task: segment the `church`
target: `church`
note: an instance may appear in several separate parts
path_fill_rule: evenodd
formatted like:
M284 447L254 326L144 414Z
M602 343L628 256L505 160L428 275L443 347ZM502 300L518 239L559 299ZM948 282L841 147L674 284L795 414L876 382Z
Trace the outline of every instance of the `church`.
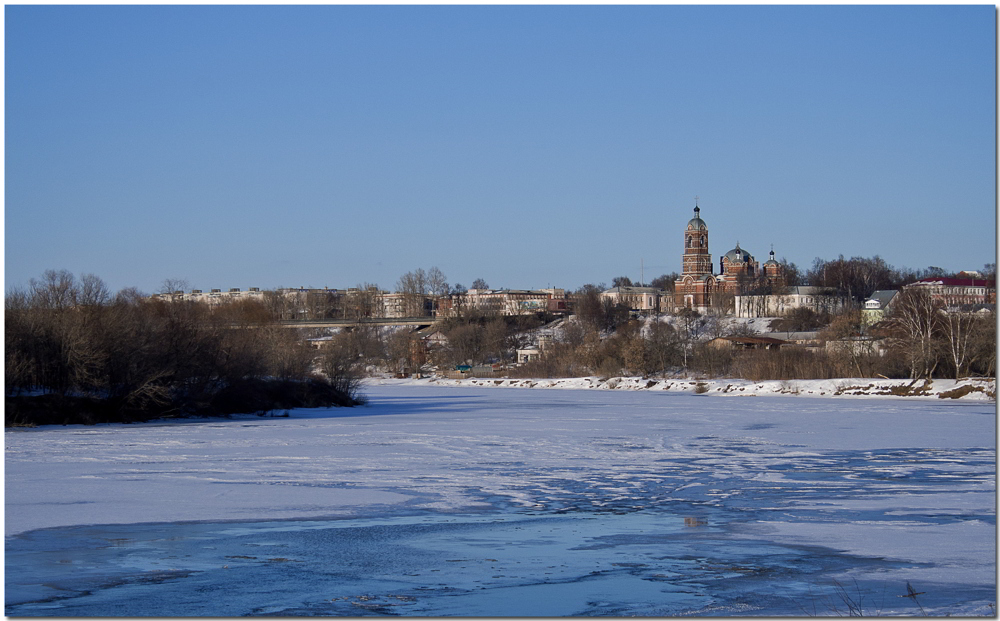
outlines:
M762 265L752 255L737 244L720 259L718 275L713 273L713 264L708 241L708 227L700 215L700 209L696 204L693 218L689 220L684 232L684 252L682 256L682 273L675 282L674 293L674 310L689 308L700 312L732 305L734 295L744 294L766 285L781 285L782 270L771 249L769 260Z

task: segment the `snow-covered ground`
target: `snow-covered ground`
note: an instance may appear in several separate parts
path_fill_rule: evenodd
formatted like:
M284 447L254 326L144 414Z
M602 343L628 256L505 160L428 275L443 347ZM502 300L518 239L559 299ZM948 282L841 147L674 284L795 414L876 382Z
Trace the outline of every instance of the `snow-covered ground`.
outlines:
M614 390L537 390L556 380L539 380L513 388L509 380L387 380L368 384L369 405L355 409L295 410L288 417L18 429L5 432L6 615L230 616L244 614L531 616L558 615L792 615L869 614L996 615L995 404L977 391L956 399L934 397L956 386L935 380L931 397L858 396L871 380L761 384L667 382L619 379ZM563 380L561 387L602 386L613 381ZM907 582L920 594L907 599Z
M525 388L669 391L738 396L763 396L786 395L852 397L903 396L941 398L986 401L995 401L996 383L994 379L979 378L919 380L856 378L843 378L820 380L777 380L755 381L736 379L710 379L688 378L676 379L625 377L603 378L593 376L589 377L544 379L493 379L471 378L458 380L433 377L398 379L369 379L371 385L426 385Z

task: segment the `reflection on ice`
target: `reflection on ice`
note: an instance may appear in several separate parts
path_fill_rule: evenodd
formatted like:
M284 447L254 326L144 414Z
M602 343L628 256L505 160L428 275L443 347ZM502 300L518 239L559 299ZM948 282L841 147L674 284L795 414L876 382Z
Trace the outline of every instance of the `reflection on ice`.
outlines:
M779 545L762 538L734 537L719 521L723 514L711 511L703 517L676 517L661 512L485 515L426 514L389 518L220 524L156 524L112 527L83 527L43 530L8 540L7 573L7 615L114 616L342 615L395 614L426 616L529 616L731 614L798 615L803 601L831 595L830 586L847 575L860 576L857 587L867 594L904 584L903 572L919 569L920 564L854 556L819 547ZM930 591L921 603L926 607L945 606L947 611L970 612L969 602L990 602L990 591L961 585L964 608ZM883 602L881 612L909 614L905 600ZM954 598L956 585L931 587Z

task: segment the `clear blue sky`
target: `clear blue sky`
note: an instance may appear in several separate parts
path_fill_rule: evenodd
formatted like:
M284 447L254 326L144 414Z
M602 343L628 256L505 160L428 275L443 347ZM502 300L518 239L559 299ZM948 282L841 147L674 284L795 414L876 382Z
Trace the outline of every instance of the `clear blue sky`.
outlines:
M682 232L698 195L714 262L738 242L763 262L770 249L805 269L817 258L879 255L894 266L978 269L996 257L996 9L984 6L432 6L6 6L5 280L8 290L51 268L99 275L114 289L133 285L152 293L168 278L182 278L195 288L379 285L390 290L405 271L437 266L456 284L482 277L494 288L576 287L626 274L636 280L644 260L646 280L681 268Z

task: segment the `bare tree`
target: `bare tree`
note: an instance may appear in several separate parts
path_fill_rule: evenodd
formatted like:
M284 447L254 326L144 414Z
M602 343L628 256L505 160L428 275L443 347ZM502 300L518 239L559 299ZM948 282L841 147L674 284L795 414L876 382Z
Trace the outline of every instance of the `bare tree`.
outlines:
M675 281L679 278L679 274L676 272L665 274L654 278L649 284L650 287L662 289L672 293L674 291Z
M830 324L820 333L824 341L833 341L834 357L850 373L854 374L858 377L871 377L875 372L875 364L877 356L875 340L869 337L861 337L861 317L860 310L856 308L849 308L844 310L831 319Z
M167 278L162 283L159 292L165 294L173 294L177 292L182 292L190 288L189 283L186 279L174 278Z
M482 290L486 290L491 289L485 280L481 278L475 279L470 287L471 289Z
M76 280L72 273L66 270L46 270L40 280L32 279L29 282L32 297L41 309L62 310L67 309L75 305L77 301L78 290Z
M740 322L733 322L722 326L722 333L718 336L743 336L747 337L758 336L759 332L755 327L748 323Z
M341 405L351 405L365 402L360 393L361 384L363 377L363 362L354 349L346 341L335 341L334 345L328 348L319 358L319 368L333 389L344 395L345 399Z
M502 317L498 317L486 322L482 339L483 345L483 362L494 360L501 362L510 362L515 356L515 340L513 336L513 332Z
M671 367L680 366L683 362L682 342L677 330L667 322L653 321L649 326L647 350L651 369L655 372L662 373Z
M366 318L383 317L385 313L381 291L376 284L366 282L360 284L346 295L343 302L343 318L358 321Z
M649 344L637 331L624 338L621 349L623 364L629 374L647 376L653 371L653 362Z
M428 293L437 296L443 296L448 295L450 291L446 276L442 272L436 265L428 270L426 277Z
M102 279L93 274L82 274L80 279L79 296L78 304L85 306L101 306L106 304L112 299L112 294Z
M559 336L559 342L574 350L583 344L585 336L585 328L583 324L574 317L572 317L563 323Z
M631 312L629 305L624 302L615 302L607 298L602 300L602 312L603 322L601 326L602 330L609 332L613 332L621 326L626 324L629 320Z
M684 368L687 368L690 354L694 343L699 339L703 323L700 315L697 311L684 307L677 314L680 326L679 333Z
M476 323L459 323L445 332L447 339L447 345L438 352L439 359L446 364L452 364L473 363L481 361L484 342L484 330L482 326Z
M937 337L943 319L938 306L926 291L909 288L900 293L891 315L886 322L894 334L893 342L904 351L908 360L911 379L930 378L939 363L940 343Z
M162 325L153 314L147 311L138 292L126 289L119 292L109 306L107 316L97 338L100 343L99 350L106 355L100 356L101 371L95 374L93 386L102 392L106 401L113 409L118 417L125 418L128 411L139 411L162 406L169 401L169 380L171 373L170 368L162 363L162 357L154 352L160 351L163 338ZM86 387L85 381L77 384Z
M955 369L955 379L957 380L967 373L967 370L975 351L975 342L974 338L977 334L977 317L973 312L958 312L942 313L942 321L945 347Z
M416 317L426 315L426 297L428 293L428 282L427 275L422 268L402 275L396 285L396 291L404 295L404 312L406 316Z
M721 318L729 316L736 312L735 300L735 296L732 292L726 291L720 288L714 288L709 295L710 301L710 307L707 312L711 315ZM744 295L741 299L741 306L749 306L751 299L763 297L761 296L752 296Z
M337 292L326 289L320 290L308 290L305 295L304 306L306 318L311 319L323 319L335 316L338 305L337 300Z
M295 318L294 308L295 304L291 298L280 291L274 290L268 290L263 292L263 303L274 318L278 320L290 320Z
M603 311L603 307L600 296L600 289L597 285L588 284L580 288L574 295L574 314L580 321L597 330L601 330L604 322Z
M782 280L784 285L788 287L801 285L802 281L802 276L798 267L794 262L789 262L783 256L779 263L781 267Z
M400 293L411 293L425 295L428 293L428 281L426 272L421 267L411 272L408 272L401 276L396 285L396 291Z
M414 370L419 367L414 355L414 350L420 346L420 342L413 333L406 329L402 329L394 332L386 338L386 354L385 365L392 372L401 373Z
M970 361L970 366L975 366L982 375L991 377L995 375L997 354L997 327L995 310L990 310L979 317L974 327L974 334L972 339L973 351Z

